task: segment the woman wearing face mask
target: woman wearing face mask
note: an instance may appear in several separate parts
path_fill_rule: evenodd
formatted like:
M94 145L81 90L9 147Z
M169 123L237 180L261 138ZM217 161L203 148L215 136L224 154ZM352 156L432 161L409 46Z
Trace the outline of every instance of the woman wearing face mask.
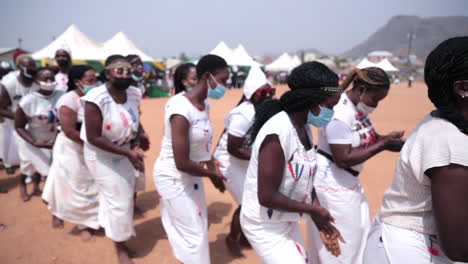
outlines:
M215 55L206 55L199 60L196 69L198 80L193 89L187 92L177 94L167 102L165 110L165 130L160 155L155 164L153 172L154 181L159 193L161 208L161 218L175 257L184 264L210 264L210 259L208 239L207 212L204 188L202 177L208 177L221 192L225 191L224 178L212 158L211 145L213 130L209 116L209 105L206 98L219 99L224 95L225 90L224 86L229 76L228 65L224 59Z
M139 109L142 96L139 89L130 85L131 81L131 66L123 56L113 55L106 60L106 76L108 80L105 84L93 89L80 99L84 104L84 119L80 137L84 144L84 157L86 165L96 184L99 194L99 206L98 219L99 223L105 230L106 236L114 241L117 254L120 263L132 263L131 253L124 243L135 234L133 223L133 200L135 180L137 175L136 171L144 172L143 154L135 149L138 145L142 132L139 114Z
M19 188L20 196L23 201L28 201L30 198L27 191L26 183L26 179L34 175L34 170L30 161L25 159L24 155L20 152L24 149L23 145L27 143L19 136L17 134L14 128L14 124L15 112L22 97L37 90L38 86L34 81L34 76L36 75L37 69L35 62L29 55L21 54L16 61L19 69L19 74L1 82L4 87L0 99L0 113L5 119L5 126L4 128L6 133L12 133L9 141L9 146L4 155L11 155L15 161L18 157L20 160L20 168L21 172L19 182ZM40 184L40 177L34 180L34 189L33 194L40 195L39 182Z
M430 263L441 264L468 263L468 197L467 193L468 187L468 37L457 37L442 42L428 56L424 71L424 76L428 91L428 97L436 109L424 117L412 132L400 153L392 183L385 193L380 213L375 218L368 240L363 263L367 264L380 263L385 264L404 263L421 264Z
M252 66L244 85L244 97L240 104L231 111L225 119L225 130L222 135L214 156L222 165L221 171L227 179L226 184L227 189L238 204L241 205L245 177L251 154L250 148L245 145L247 131L251 125L255 115L255 107L265 100L272 97L275 93L275 89L271 87L267 80L265 75L259 66ZM241 207L239 206L233 214L230 233L226 238L226 242L231 252L235 256L242 256L239 245L240 242L245 245L249 245L241 229L240 222L240 213Z
M323 206L329 209L331 214L337 218L336 225L347 242L342 248L342 256L336 257L326 251L318 239L319 235L312 222L308 222L308 238L312 263L362 263L362 256L370 224L368 203L358 176L363 167L363 163L383 150L399 151L403 145L402 137L404 132L393 132L385 136L378 135L370 122L370 114L387 95L390 87L390 81L388 75L382 70L375 67L361 69L357 69L341 84L344 91L352 81L353 88L342 94L340 101L334 108L335 113L332 121L325 127L323 123L318 125L324 127L319 130L318 151L318 172L314 183L317 195Z
M144 94L145 96L146 90L145 86L143 82L144 78L144 70L143 63L141 59L138 55L132 54L127 56L126 57L127 61L129 62L132 68L132 72L131 75L132 81L131 85L140 89L140 90L143 96Z
M196 67L194 64L190 63L186 63L177 67L174 74L174 80L175 94L178 94L182 92L187 92L193 89L197 82Z
M17 108L15 116L15 127L18 134L25 142L20 145L20 157L31 162L32 167L34 170L36 179L44 178L49 174L49 170L52 160L52 148L57 132L57 127L56 110L55 105L59 98L63 95L62 91L55 90L56 84L53 71L47 68L40 68L37 72L35 80L39 86L39 90L33 92L28 94L21 99Z
M311 218L323 234L322 238L326 241L327 249L339 256L339 239L342 239L339 232L332 224L334 220L326 208L321 206L314 192L313 180L317 167L317 156L308 124L316 124L316 120L329 121L333 114L332 108L340 98L341 90L338 86L338 76L321 63L309 62L299 66L292 71L288 79L288 85L291 90L287 92L278 100L267 100L257 107L254 122L249 134L249 143L253 145L244 186L241 214L241 225L244 232L252 246L265 264L309 263L306 252L303 247L298 221L305 218Z
M96 76L96 72L90 67L86 65L72 66L68 76L68 92L59 99L56 106L61 130L56 139L53 150L53 162L51 166L47 182L44 187L42 198L48 204L48 208L53 217L52 224L54 228L63 227L63 220L77 224L81 232L82 239L85 241L91 239L93 231L98 229L99 225L97 217L98 212L97 189L84 161L83 152L83 142L80 137L80 131L83 120L83 108L80 102L80 98L95 87L97 81Z

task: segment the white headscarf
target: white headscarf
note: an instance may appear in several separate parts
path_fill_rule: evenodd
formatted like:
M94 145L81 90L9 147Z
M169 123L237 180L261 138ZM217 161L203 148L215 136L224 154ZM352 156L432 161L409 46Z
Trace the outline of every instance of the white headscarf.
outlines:
M266 76L259 66L257 65L253 65L250 69L249 73L245 81L243 90L244 94L247 99L251 99L251 98L256 91L263 86L268 83Z

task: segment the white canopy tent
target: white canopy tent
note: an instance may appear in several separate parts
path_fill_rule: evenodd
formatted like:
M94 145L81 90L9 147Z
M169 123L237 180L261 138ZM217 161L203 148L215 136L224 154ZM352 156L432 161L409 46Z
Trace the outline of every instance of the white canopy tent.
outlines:
M175 68L182 64L183 63L182 61L178 59L173 58L171 59L166 60L166 68L169 69Z
M63 49L71 51L72 58L78 60L104 60L109 56L115 54L120 54L125 56L131 54L135 54L141 57L142 61L154 61L154 59L146 54L136 47L134 43L130 40L127 37L123 32L119 32L110 39L103 43L99 43L93 40L80 31L75 25L71 25L66 31L42 49L32 54L33 59L55 58L55 54L58 49Z
M271 63L265 66L266 71L273 72L279 72L283 71L287 72L298 66L301 63L299 57L295 56L294 57L290 56L288 53L284 53Z
M217 55L225 59L228 65L235 66L254 66L252 65L262 66L252 58L248 53L242 44L239 44L236 49L232 49L222 40L210 53L211 54Z
M299 57L300 56L294 55L291 60L291 67L290 71L291 70L295 68L300 65L301 65L301 61Z
M74 59L85 60L98 60L102 58L101 49L102 45L96 42L88 37L78 29L75 25L71 25L68 29L53 41L46 46L42 49L32 54L32 58L37 59L54 58L55 54L58 49L63 49L71 51L71 54Z
M143 61L154 61L154 59L146 54L136 47L134 43L122 32L119 32L110 39L102 44L102 51L104 59L111 55L116 54L120 54L126 56L131 54L135 54L139 56Z
M209 54L217 55L225 59L228 64L229 64L232 62L233 58L232 59L233 54L233 50L227 46L227 45L224 41L220 41L218 44Z
M358 69L362 69L370 67L376 67L376 64L370 61L366 58L365 58L356 66Z
M232 56L232 61L228 64L232 65L241 66L261 66L261 64L260 64L253 59L247 52L242 44L239 44L237 48L233 51Z
M394 66L387 58L385 58L376 65L378 67L387 72L396 72L400 70Z

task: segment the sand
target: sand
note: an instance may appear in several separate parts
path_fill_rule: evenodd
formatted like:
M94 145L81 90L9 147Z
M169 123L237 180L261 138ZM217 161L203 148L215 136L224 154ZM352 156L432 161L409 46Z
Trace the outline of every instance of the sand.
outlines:
M83 243L78 235L71 234L74 224L66 223L63 230L55 230L51 228L51 216L48 212L46 206L38 196L25 203L20 201L17 183L19 175L7 176L4 171L0 171L0 186L9 189L8 194L0 194L0 225L0 258L0 263L8 264L13 263L98 263L102 264L117 263L112 242L101 235L96 237L95 241ZM138 256L134 259L135 263L167 264L178 263L173 257L167 238L161 223L158 200L152 178L152 168L160 150L160 145L163 133L163 120L164 108L167 98L144 99L142 106L142 121L151 139L151 148L146 155L147 191L138 195L137 204L146 211L143 218L134 220L137 236L129 242L129 246L136 251ZM417 124L433 107L427 97L426 86L422 83L417 83L411 88L407 88L406 84L392 86L389 96L383 101L371 118L378 133L383 134L396 130L405 130L407 136ZM238 207L228 193L222 194L213 187L210 182L205 181L210 226L209 233L212 264L241 263L260 263L259 258L253 250L244 250L245 258L234 259L229 254L224 242L225 237L228 232L232 213ZM371 208L371 214L374 215L378 212L383 193L391 182L398 153L383 152L367 162L361 177ZM223 118L237 103L241 96L242 90L231 90L221 100L212 102L211 116L215 130L215 143L223 130ZM278 87L279 93L287 89L283 87Z

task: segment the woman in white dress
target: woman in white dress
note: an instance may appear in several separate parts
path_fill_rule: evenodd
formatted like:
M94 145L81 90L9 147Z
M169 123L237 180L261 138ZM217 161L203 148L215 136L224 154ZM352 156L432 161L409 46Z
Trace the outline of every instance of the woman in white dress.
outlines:
M199 60L196 70L198 81L191 91L175 95L167 102L165 110L165 128L161 151L153 170L154 181L159 193L161 208L161 218L175 257L184 264L210 264L210 258L208 236L208 229L207 208L202 177L208 177L219 190L224 192L225 188L223 180L225 179L217 167L212 157L212 142L213 129L209 116L209 105L206 98L219 99L224 95L226 82L229 76L228 65L224 59L215 55L206 55Z
M381 211L374 221L364 255L364 263L395 264L404 263L421 264L426 263L445 264L459 262L468 262L468 197L467 193L468 187L468 37L459 37L443 41L427 58L425 68L425 81L428 87L428 96L436 109L425 117L412 132L400 153L392 184L384 194Z
M99 208L98 217L99 225L105 229L105 235L114 242L118 258L120 263L133 263L130 250L126 247L125 242L135 235L133 223L133 201L135 178L140 174L135 171L144 172L143 154L133 149L138 145L139 137L143 137L140 123L139 110L142 97L140 90L130 85L131 81L131 66L123 56L113 55L106 60L106 76L108 80L105 84L93 89L80 99L84 104L84 120L80 136L84 143L84 154L85 162L96 184L99 194Z
M15 119L15 127L17 134L25 141L19 147L20 157L30 162L34 171L36 182L42 178L46 178L49 173L49 169L52 161L52 149L57 133L57 128L58 122L56 116L56 103L63 94L63 92L55 89L57 84L54 78L54 72L48 68L40 68L37 72L35 80L39 85L39 89L22 97L16 110Z
M370 225L370 218L367 198L358 176L366 161L384 150L399 151L404 143L401 139L403 132L394 132L384 136L379 135L374 129L370 119L370 115L387 95L390 87L390 80L387 74L379 68L372 67L363 69L356 69L342 84L343 93L339 102L334 108L334 118L326 127L319 129L318 150L318 170L314 184L317 195L323 206L328 209L333 216L337 218L336 226L340 231L347 243L342 247L342 253L338 258L328 252L319 240L319 233L312 222L308 220L308 228L309 252L312 263L362 263L362 258ZM352 89L345 91L352 82Z
M247 132L251 125L255 115L255 107L268 98L271 98L275 94L275 89L271 87L267 80L265 75L259 66L252 66L244 85L244 94L240 104L230 111L225 120L225 128L217 147L214 156L222 165L220 169L223 175L227 178L226 185L227 189L239 206L235 211L232 217L231 228L230 232L226 238L227 245L231 252L235 256L242 256L240 245L248 247L248 242L242 232L240 224L240 213L245 176L251 155L251 149L245 144Z
M317 155L309 125L320 126L330 121L333 114L333 106L338 102L341 92L338 82L338 76L324 65L317 62L309 62L299 66L292 71L288 79L288 85L291 90L282 95L279 100L267 100L258 106L248 143L253 143L251 157L245 181L241 213L241 226L250 243L265 264L310 263L302 241L298 221L305 218L311 218L323 234L322 238L331 252L336 255L340 255L339 240L343 241L338 230L332 224L334 220L326 208L321 206L313 188L313 180L317 167Z
M15 159L20 159L20 167L21 173L19 181L19 186L20 196L23 201L27 201L31 198L27 191L26 184L26 180L31 178L34 174L34 170L32 166L31 161L27 160L21 152L23 144L27 144L21 137L17 135L14 125L15 114L22 97L38 89L38 85L34 82L34 78L37 72L37 68L34 60L29 56L24 54L17 57L17 64L20 70L18 75L12 74L8 80L2 81L3 87L0 99L0 114L5 118L6 140L4 157L8 156L13 159L8 162L13 163ZM40 176L34 180L33 194L40 195L40 190L39 186L40 182Z
M80 98L92 89L96 87L96 73L90 66L84 65L76 65L71 68L69 73L68 92L60 98L56 105L61 132L58 135L53 148L53 160L45 186L42 198L48 204L48 208L53 217L52 224L54 228L63 227L63 220L77 224L81 232L82 239L86 241L91 239L93 231L99 228L97 216L98 212L98 193L94 181L89 172L84 161L83 152L83 142L80 137L80 131L83 120L83 109Z

